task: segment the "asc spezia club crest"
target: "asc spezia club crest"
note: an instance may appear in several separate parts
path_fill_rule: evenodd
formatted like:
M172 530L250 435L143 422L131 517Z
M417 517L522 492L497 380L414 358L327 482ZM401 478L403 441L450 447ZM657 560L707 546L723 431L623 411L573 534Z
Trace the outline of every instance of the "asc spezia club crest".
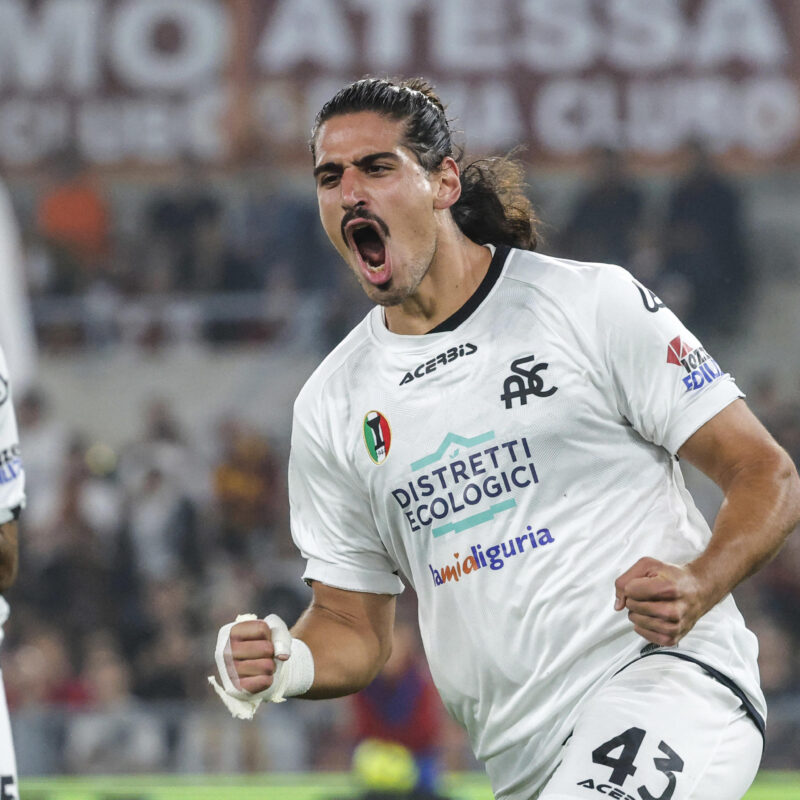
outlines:
M363 425L363 433L366 447L371 458L375 464L382 464L387 457L391 446L391 430L388 421L380 412L372 410L365 415Z

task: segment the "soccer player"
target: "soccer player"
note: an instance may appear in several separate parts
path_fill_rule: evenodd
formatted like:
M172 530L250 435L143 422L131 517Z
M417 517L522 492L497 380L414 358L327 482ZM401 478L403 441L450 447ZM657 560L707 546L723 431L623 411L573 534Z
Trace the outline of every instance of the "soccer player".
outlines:
M427 82L365 79L343 88L318 113L311 142L321 224L376 307L316 370L296 400L289 473L293 539L308 562L304 577L314 590L311 604L289 632L281 618L246 616L220 629L216 652L224 700L235 714L250 717L261 701L341 696L369 685L388 655L396 596L407 580L418 592L420 629L434 680L449 712L464 726L500 800L616 798L622 800L731 800L742 797L758 770L766 709L757 674L755 638L746 628L729 592L776 553L800 516L800 481L788 456L751 414L733 380L661 301L619 267L562 260L536 254L536 224L521 187L519 167L506 160L485 160L460 168L442 104ZM679 460L695 464L723 489L724 501L711 532L684 487Z
M17 426L13 407L8 373L4 355L0 348L0 643L3 637L2 626L9 617L9 607L3 595L15 582L18 566L18 543L17 520L25 502L24 486L25 476L21 461ZM0 799L14 800L18 797L16 760L4 688L0 678Z

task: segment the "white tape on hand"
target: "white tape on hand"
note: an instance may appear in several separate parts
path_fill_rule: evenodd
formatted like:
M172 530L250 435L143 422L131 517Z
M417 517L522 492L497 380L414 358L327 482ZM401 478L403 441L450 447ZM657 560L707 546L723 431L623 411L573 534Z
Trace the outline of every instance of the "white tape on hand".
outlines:
M213 675L208 677L209 682L235 718L252 719L262 701L273 702L284 702L287 697L305 693L313 683L314 671L313 656L305 643L292 637L284 621L278 615L270 614L264 619L270 629L275 655L275 671L272 685L262 692L252 693L241 688L233 663L230 642L230 632L232 627L239 622L258 619L254 614L238 615L234 623L230 623L222 627L218 634L215 659L222 684L221 687Z

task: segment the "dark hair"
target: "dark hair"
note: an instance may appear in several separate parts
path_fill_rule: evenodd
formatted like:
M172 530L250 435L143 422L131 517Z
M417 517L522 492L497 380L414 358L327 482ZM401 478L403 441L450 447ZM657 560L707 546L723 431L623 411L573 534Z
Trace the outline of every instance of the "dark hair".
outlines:
M423 78L396 80L365 78L346 86L324 105L316 116L309 145L314 157L316 139L321 125L333 116L366 111L372 111L393 119L405 121L404 145L410 149L427 172L436 172L445 157L453 157L460 166L461 196L451 209L454 220L467 237L479 244L504 244L522 249L534 250L538 242L537 220L531 204L525 193L524 168L513 156L486 158L463 165L463 152L455 150L444 106L431 85Z

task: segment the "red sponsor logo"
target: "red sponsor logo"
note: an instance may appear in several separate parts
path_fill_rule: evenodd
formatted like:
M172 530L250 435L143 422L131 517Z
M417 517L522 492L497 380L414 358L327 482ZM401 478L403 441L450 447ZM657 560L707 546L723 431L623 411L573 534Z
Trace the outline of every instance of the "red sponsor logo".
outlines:
M681 340L680 335L669 341L667 355L667 363L678 365L682 365L682 360L691 353L694 349Z

